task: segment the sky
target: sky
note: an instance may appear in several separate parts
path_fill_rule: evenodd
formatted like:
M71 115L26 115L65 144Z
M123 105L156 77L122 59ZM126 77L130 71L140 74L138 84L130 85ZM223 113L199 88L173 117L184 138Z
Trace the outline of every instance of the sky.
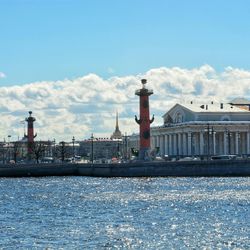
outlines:
M36 119L35 128L39 138L44 139L70 140L73 136L78 140L90 137L92 132L97 137L109 137L115 128L115 112L119 112L119 123L122 134L138 132L138 127L134 121L134 114L138 115L138 99L133 92L140 87L140 79L145 76L148 80L148 86L155 91L151 97L150 112L156 116L154 126L162 125L162 115L177 102L193 100L226 102L235 97L250 98L250 30L250 1L246 0L211 0L207 1L191 0L128 0L124 1L112 0L0 0L0 110L1 114L0 127L0 141L10 135L13 140L22 137L24 130L22 122L31 109Z

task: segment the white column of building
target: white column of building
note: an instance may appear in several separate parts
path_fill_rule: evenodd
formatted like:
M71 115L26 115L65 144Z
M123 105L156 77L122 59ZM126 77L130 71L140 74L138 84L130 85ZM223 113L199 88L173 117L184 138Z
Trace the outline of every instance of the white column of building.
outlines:
M180 142L182 142L181 138L182 140L182 135L180 132L178 135L178 149L179 153L178 151L179 155L181 155L183 154L182 151L183 153L182 148L182 143Z
M239 134L239 154L243 154L247 152L245 151L246 139L246 133L243 132Z
M217 132L218 144L218 150L217 154L223 154L222 151L223 153L222 146L222 141L221 137L222 139L221 134L220 132Z
M250 154L250 132L247 132L247 152L245 153Z
M192 136L191 132L188 132L188 150L187 151L189 152L187 152L189 156L193 153L191 151L192 143L192 137L190 136Z
M169 151L168 149L169 155L173 155L173 151L172 142L172 134L169 134L169 145L168 143L169 147Z
M220 144L220 150L219 154L224 154L225 153L224 150L224 143L223 142L224 138L224 134L222 131L220 134L220 142L221 146Z
M244 143L242 145L241 153L243 154L247 154L247 132L243 132L245 133L242 133L244 138Z
M213 132L213 154L216 154L216 134L217 133Z
M190 153L195 155L198 154L197 150L198 146L197 133L193 133L192 136L191 144L192 142L191 147L192 148L193 148L193 152ZM192 149L190 150L192 151Z
M202 132L200 132L200 155L203 155L204 153L204 133Z
M159 148L159 154L161 155L162 148L161 147L161 136L159 134L158 139L158 145L157 145Z
M200 143L199 138L199 134L197 131L195 139L195 154L198 155L199 155L200 151Z
M187 155L187 137L186 133L184 133L182 134L183 138L183 147L182 145L183 149L183 154L186 155Z
M224 132L224 154L227 154L227 134L228 133Z
M150 143L151 149L154 149L154 136L151 135L151 139L150 137L151 142Z
M156 147L159 147L159 137L160 136L156 135Z
M177 147L177 141L176 134L173 134L173 150L172 151L173 155L176 155L177 153L177 149L176 151Z
M235 132L235 153L238 154L239 154L239 132Z
M159 148L158 154L161 155L161 149L162 151L161 144L161 136L160 135L156 136L158 137L157 141L158 140L157 148L158 146Z
M166 135L168 134L164 135L165 139L165 150L164 154L167 155L169 154L168 139L168 135Z
M159 151L162 153L160 153L162 157L165 153L164 154L165 150L165 136L163 135L161 135L161 143L160 148L161 150Z

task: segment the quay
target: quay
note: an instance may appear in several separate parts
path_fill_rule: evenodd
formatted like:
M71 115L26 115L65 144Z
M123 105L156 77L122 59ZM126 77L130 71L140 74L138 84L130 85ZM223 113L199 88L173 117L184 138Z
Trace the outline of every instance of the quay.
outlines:
M81 176L104 177L245 177L250 176L250 162L249 158L244 160L225 160L203 161L169 162L165 161L161 162L151 161L153 162L136 162L130 163L108 164L81 164L77 163L57 164L8 164L0 166L0 177L35 177L58 176Z

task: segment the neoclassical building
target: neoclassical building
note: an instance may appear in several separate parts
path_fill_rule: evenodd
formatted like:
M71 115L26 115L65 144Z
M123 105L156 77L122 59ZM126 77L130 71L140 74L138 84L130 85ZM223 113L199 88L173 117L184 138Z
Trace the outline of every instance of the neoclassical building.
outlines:
M228 104L222 103L216 103L212 102L203 104L193 102L182 104L176 104L167 112L163 116L163 125L161 126L151 128L151 149L157 149L157 150L161 156L167 155L175 157L194 156L207 156L225 154L229 154L246 155L250 154L250 115L249 106L250 102L245 100L241 99L236 99ZM139 135L132 135L130 138L130 142L133 147L138 148Z

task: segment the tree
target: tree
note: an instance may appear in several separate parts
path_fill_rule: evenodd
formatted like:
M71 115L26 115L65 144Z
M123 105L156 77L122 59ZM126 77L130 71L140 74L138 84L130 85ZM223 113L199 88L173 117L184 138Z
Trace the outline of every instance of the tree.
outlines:
M20 156L20 151L22 144L21 146L21 142L17 141L16 141L12 143L13 145L13 158L15 163L17 162L17 158L19 154Z
M42 156L46 149L46 144L44 142L40 141L36 142L34 142L32 143L30 149L31 147L31 151L37 163L39 163L39 160Z
M62 140L59 144L58 150L59 152L60 158L61 156L61 161L64 162L66 157L67 157L69 153L67 147L66 148L66 143L63 141Z
M2 159L2 163L5 164L6 160L6 156L7 152L6 144L5 143L1 143L0 150L0 154Z

